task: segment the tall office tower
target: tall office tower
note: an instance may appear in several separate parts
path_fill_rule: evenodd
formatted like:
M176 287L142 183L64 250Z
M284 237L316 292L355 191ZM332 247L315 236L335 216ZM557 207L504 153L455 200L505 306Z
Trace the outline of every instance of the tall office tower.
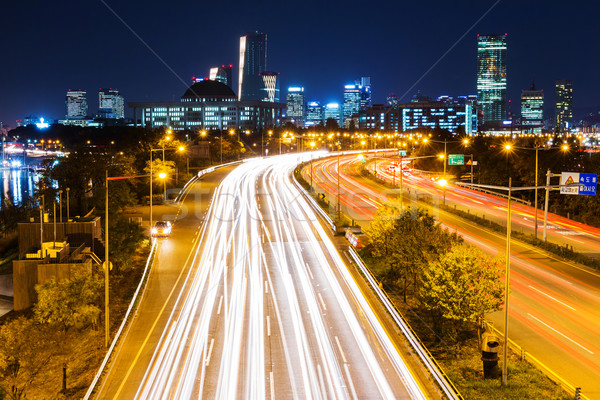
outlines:
M358 113L360 108L360 102L361 98L362 86L355 84L348 84L344 86L344 91L342 117L342 124L345 124L345 120L350 120L353 115Z
M280 96L280 87L279 72L270 72L266 71L261 74L262 80L262 86L261 90L262 96L261 100L271 102L279 102Z
M292 118L297 121L305 122L305 106L304 87L288 87L287 100L287 111L286 115L288 118Z
M262 100L261 89L263 82L261 75L266 70L267 52L267 35L259 32L250 32L240 38L239 59L239 86L238 95L240 100Z
M370 77L362 77L354 83L360 85L361 89L361 94L359 102L359 110L364 111L367 107L371 107L372 103L371 88L371 84Z
M335 120L338 124L340 124L341 114L341 108L339 104L340 103L327 103L324 109L324 122L326 125L327 121L327 120L331 119Z
M482 122L493 121L503 121L506 117L506 105L507 71L506 57L507 51L507 34L477 35L478 48L477 67L477 87L479 103L483 116Z
M101 118L114 119L124 119L124 98L119 94L118 90L110 88L111 89L100 89L98 94L99 98L99 109L98 113Z
M521 96L521 125L527 128L531 128L534 133L541 133L541 127L544 122L543 114L544 98L544 94L543 90L536 90L535 84L532 84L529 90L523 90Z
M88 113L87 96L87 92L84 90L73 90L69 89L66 95L66 107L67 111L66 116L67 119L82 119L87 117Z
M556 120L555 120L557 132L563 132L567 130L569 125L572 121L573 113L572 103L573 99L572 95L573 89L573 82L570 80L557 80L555 83L555 98L556 104L555 108Z
M323 122L323 108L318 101L308 101L306 109L306 115L305 126L314 126L318 125Z
M228 65L223 65L220 67L216 67L210 68L209 73L209 79L211 80L220 82L225 84L231 88L233 83L232 80L232 64Z
M367 108L371 106L371 90L370 77L362 77L353 83L355 84L348 84L344 86L344 92L343 113L342 117L343 119L342 124L344 124L346 120L349 120L354 114L358 114L359 111L363 111Z

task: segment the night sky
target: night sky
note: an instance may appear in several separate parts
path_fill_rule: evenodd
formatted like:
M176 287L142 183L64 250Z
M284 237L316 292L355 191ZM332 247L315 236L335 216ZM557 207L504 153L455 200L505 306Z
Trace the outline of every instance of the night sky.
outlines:
M99 0L69 1L23 0L11 2L2 1L1 16L0 121L9 126L31 114L53 119L64 118L66 89L87 89L90 114L97 112L97 92L100 87L117 88L127 101L158 101L179 100L193 76L207 76L210 66L238 63L239 36L250 30L260 30L268 35L268 70L280 72L283 99L288 85L304 85L307 100L342 101L343 85L361 76L371 76L374 102L382 103L391 91L407 100L419 90L429 96L476 94L476 33L508 33L508 97L513 100L513 111L518 112L521 89L527 89L532 81L546 93L546 111L551 112L554 101L554 79L572 79L574 83L574 103L576 116L600 109L600 44L599 3L594 1L554 1L502 0L410 91L411 86L493 6L495 1L300 1L207 1L173 0L169 1L103 0L168 64L168 68ZM237 71L235 67L234 84L237 93Z

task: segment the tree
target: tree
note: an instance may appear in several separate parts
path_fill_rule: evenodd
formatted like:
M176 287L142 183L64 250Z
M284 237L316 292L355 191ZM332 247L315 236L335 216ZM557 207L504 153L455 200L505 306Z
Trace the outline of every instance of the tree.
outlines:
M440 334L442 330L442 321L450 321L458 329L469 323L479 325L486 313L498 310L503 305L504 287L503 282L504 270L502 261L498 258L492 258L473 246L461 244L455 246L438 260L433 261L428 264L423 272L423 283L418 292L418 297L423 308L429 311L434 322L434 329Z
M12 399L18 399L25 398L27 388L35 385L40 373L47 365L52 355L48 350L48 338L34 321L25 317L20 317L7 323L0 328L0 372L2 376L0 386L5 393Z
M74 275L72 279L57 281L54 278L43 284L36 286L38 301L34 308L35 317L38 322L46 325L57 332L60 337L58 341L59 351L63 358L63 371L62 392L65 393L67 389L67 369L70 357L69 349L70 345L69 335L73 329L81 329L97 321L100 310L95 304L98 300L100 284L96 279L84 273Z
M439 256L451 248L454 243L461 242L461 238L442 229L438 222L423 209L410 208L400 211L399 207L390 204L381 207L372 223L365 231L371 242L367 250L373 257L378 258L385 265L381 271L381 278L384 283L394 286L401 282L404 301L406 301L410 277L415 291L419 285L422 270L431 261L437 260Z

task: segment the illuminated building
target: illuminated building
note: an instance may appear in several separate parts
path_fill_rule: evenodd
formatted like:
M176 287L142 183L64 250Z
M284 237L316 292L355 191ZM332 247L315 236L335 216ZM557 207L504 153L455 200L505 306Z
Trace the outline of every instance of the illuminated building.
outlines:
M240 101L251 100L261 100L263 96L261 89L263 85L263 81L261 74L266 71L267 51L267 38L266 34L255 32L250 32L240 38L239 59L239 84L238 93Z
M386 104L390 106L395 106L400 103L400 100L398 96L394 93L389 93L386 99Z
M262 86L261 88L262 96L261 100L271 102L279 102L280 95L279 72L268 72L266 71L261 74L262 80Z
M348 84L344 86L344 98L342 114L343 119L341 124L346 124L346 121L350 121L351 118L360 111L365 109L371 106L371 94L370 77L362 77L358 80L356 80L354 84Z
M287 109L286 116L288 119L292 119L298 124L303 124L305 120L305 106L304 87L299 87L294 86L288 87L287 94Z
M144 127L154 128L161 127L169 127L175 130L185 130L196 131L204 129L226 129L263 130L276 125L281 118L286 104L256 100L237 101L237 97L231 88L220 82L209 80L203 80L193 84L184 94L179 102L131 102L127 104L133 108L134 120L137 124L138 111L141 111L141 120Z
M233 88L232 75L232 64L228 65L223 65L220 67L216 67L210 68L209 73L209 79L211 80L220 82L225 84L231 88Z
M416 129L425 128L435 129L440 128L455 134L459 131L459 127L463 127L465 134L470 135L477 130L477 113L476 102L472 96L462 96L455 99L446 96L435 101L427 101L404 103L399 103L395 106L376 104L359 113L360 129L370 129L384 131L403 132Z
M119 94L118 90L110 88L111 89L100 89L98 94L99 98L99 108L98 115L100 118L113 119L124 119L124 98Z
M308 126L316 126L323 123L323 108L318 101L308 101L306 109L306 117L305 124L308 128Z
M555 120L557 132L562 132L567 131L572 120L573 114L572 103L573 99L572 95L573 89L573 82L570 80L557 80L555 83L555 98L556 102L555 111L556 120Z
M541 129L544 122L543 112L544 100L544 94L543 90L536 90L534 84L532 84L529 90L523 90L521 96L521 124L523 129L537 134L541 134Z
M339 104L340 103L329 103L325 105L324 110L324 123L326 124L328 120L333 119L338 125L340 124L341 116L341 108Z
M482 123L489 121L503 121L506 117L507 63L506 65L507 43L507 34L493 35L478 35L477 40L478 44L477 49L477 94L482 113Z
M67 120L72 119L84 119L88 116L87 93L85 90L73 90L69 89L66 95L66 116Z

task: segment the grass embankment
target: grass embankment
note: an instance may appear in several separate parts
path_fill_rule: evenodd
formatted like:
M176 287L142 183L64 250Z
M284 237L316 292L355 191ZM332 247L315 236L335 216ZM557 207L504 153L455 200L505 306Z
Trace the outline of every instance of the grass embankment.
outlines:
M68 378L67 384L68 388L66 393L61 393L62 383L62 371L63 359L62 355L55 353L36 379L36 384L26 388L26 399L79 399L83 398L100 366L106 352L104 332L104 323L101 319L95 327L89 326L82 329L74 329L69 332L70 351L67 374ZM141 278L150 249L149 242L145 241L138 251L133 255L131 266L126 269L111 274L110 291L111 333L114 335L122 321ZM0 325L21 316L33 319L33 311L29 309L22 312L12 312L1 318ZM101 268L94 266L93 274L99 279L103 279L103 273ZM39 325L39 330L48 329L43 325ZM39 337L46 337L41 331ZM0 391L0 399L4 398Z
M480 345L476 329L464 330L459 333L451 332L441 338L434 333L434 321L429 320L428 314L420 306L414 296L409 296L406 304L397 287L390 285L383 284L383 288L394 304L410 325L420 339L465 399L498 399L502 400L543 399L567 400L573 398L528 361L522 360L516 355L509 351L508 358L508 386L501 386L501 379L484 379ZM367 266L380 282L385 282L384 271L378 270L376 266L382 264L361 254ZM310 184L303 179L301 172L303 164L295 170L295 176L298 181L306 190L310 192ZM310 193L327 213L330 209L329 203L325 199ZM364 172L360 175L371 177ZM378 179L378 183L386 183ZM503 354L499 354L500 360Z
M395 306L449 378L454 384L464 399L487 399L510 400L535 399L560 400L571 400L571 396L534 366L509 350L508 355L508 386L502 386L501 379L483 379L483 365L481 359L481 350L476 330L466 331L461 331L457 337L453 334L440 337L434 334L433 323L428 316L419 306L419 302L410 296L405 304L399 288L383 284L383 288ZM372 266L378 264L365 255L361 254L366 265L378 280L383 280L382 273ZM502 364L502 353L500 348L499 357L499 368Z

